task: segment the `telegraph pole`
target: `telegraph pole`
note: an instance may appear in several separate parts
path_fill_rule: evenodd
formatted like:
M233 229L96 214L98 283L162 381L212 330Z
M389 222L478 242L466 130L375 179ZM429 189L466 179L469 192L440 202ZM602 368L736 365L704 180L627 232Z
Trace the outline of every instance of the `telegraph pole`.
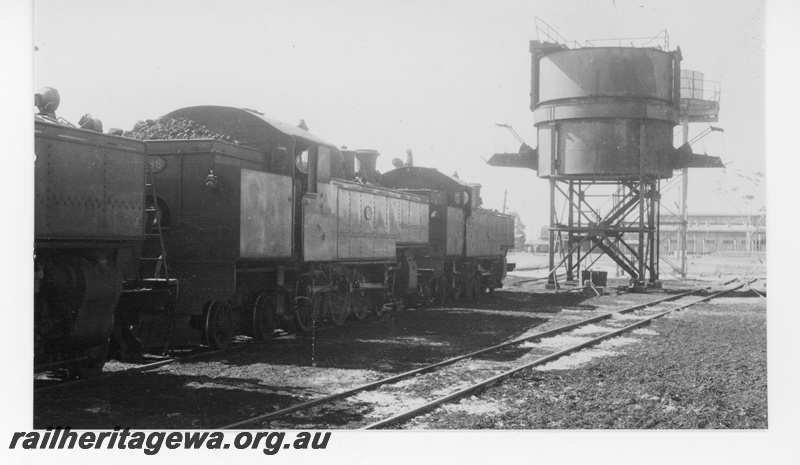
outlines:
M688 225L688 168L682 168L681 210L680 212L681 218L680 237L681 269L680 273L682 278L686 278L688 270L687 267L687 247ZM683 138L683 144L688 143L689 116L687 115L682 118Z

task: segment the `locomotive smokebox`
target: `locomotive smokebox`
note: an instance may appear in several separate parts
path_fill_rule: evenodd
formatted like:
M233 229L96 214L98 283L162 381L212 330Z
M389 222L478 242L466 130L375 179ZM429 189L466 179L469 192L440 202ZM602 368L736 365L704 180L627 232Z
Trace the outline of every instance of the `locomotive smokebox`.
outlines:
M661 179L671 177L674 164L673 127L679 122L680 84L680 51L668 52L655 48L605 47L572 49L531 41L532 63L532 109L539 142L539 176L544 178L625 180L643 177Z

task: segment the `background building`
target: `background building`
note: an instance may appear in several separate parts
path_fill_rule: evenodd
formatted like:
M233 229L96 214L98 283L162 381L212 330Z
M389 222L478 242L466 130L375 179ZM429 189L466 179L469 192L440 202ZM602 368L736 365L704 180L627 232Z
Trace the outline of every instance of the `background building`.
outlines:
M731 214L720 214L712 213L708 214L688 214L687 254L704 254L734 252L740 253L751 252L765 253L767 244L767 227L766 214L746 216ZM659 251L662 256L676 255L679 251L679 232L681 221L679 217L662 215L660 219L660 244ZM526 245L526 251L538 253L548 253L548 226L542 226L539 236ZM586 245L584 252L588 251L590 246ZM636 242L635 238L631 238L632 242ZM556 243L557 251L560 243Z
M718 252L766 252L766 214L746 216L726 214L688 214L687 253L692 254L706 254ZM680 218L673 216L662 216L660 224L660 254L665 255L674 254L679 251L679 238Z

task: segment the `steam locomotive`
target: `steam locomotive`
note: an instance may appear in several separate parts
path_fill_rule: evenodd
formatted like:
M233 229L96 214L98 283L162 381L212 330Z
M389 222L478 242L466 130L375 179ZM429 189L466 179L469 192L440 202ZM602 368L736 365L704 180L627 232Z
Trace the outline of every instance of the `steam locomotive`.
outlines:
M340 326L349 318L359 320L407 305L426 305L501 288L506 271L505 252L513 246L514 217L480 207L480 186L408 162L381 176L375 168L378 151L340 149L303 129L264 117L257 111L218 106L196 106L177 110L161 118L190 120L234 143L216 139L138 140L74 128L36 117L36 331L37 355L82 356L97 370L111 335L123 352L136 353L138 340L132 330L143 315L162 313L186 318L208 346L224 349L237 333L270 340L278 326L306 334L323 320Z

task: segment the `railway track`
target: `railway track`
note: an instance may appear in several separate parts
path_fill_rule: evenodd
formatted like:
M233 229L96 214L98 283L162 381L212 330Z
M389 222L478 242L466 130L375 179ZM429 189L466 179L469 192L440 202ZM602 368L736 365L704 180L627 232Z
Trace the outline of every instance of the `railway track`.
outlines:
M149 371L164 366L174 363L187 361L206 356L214 356L233 351L243 347L249 344L249 342L244 342L235 344L221 350L213 350L206 348L199 348L186 355L165 358L165 359L112 371L106 371L99 375L89 378L67 379L56 374L54 379L34 379L34 393L38 393L76 385L104 380L126 374Z
M279 410L259 415L220 427L220 429L238 429L249 426L256 427L266 427L276 421L300 415L305 422L302 427L308 427L308 421L314 421L314 410L333 406L343 410L352 409L354 404L345 402L366 392L404 384L403 389L407 391L412 378L421 379L428 373L440 373L443 369L480 355L522 350L518 346L564 334L582 327L623 315L647 309L676 300L687 298L698 292L710 289L706 288L690 291L611 311L583 320L486 348L332 394ZM470 381L467 385L447 394L436 396L401 412L394 413L379 421L366 425L366 429L383 428L410 419L445 403L452 402L479 391L500 381L520 371L538 366L640 327L655 319L743 287L746 283L741 283L711 294L705 297L689 301L665 310L655 310L638 316L637 321L620 328L612 327L604 334L563 349L545 354L517 358L517 360L535 358L509 369L509 363L497 363L491 368L482 367L479 371L492 373L477 381ZM448 377L457 380L472 376L470 367L460 367L461 373L448 373ZM325 428L330 425L321 424L315 426Z
M703 302L744 287L747 283L743 283L720 291L699 299L664 311L660 311L647 315L635 322L617 329L613 329L601 335L588 340L540 357L491 377L472 384L449 394L439 397L424 404L393 415L388 418L367 425L362 429L380 429L412 419L441 405L455 401L474 394L503 380L510 377L519 372L539 366L595 345L601 342L615 337L646 325L654 320L696 304Z

